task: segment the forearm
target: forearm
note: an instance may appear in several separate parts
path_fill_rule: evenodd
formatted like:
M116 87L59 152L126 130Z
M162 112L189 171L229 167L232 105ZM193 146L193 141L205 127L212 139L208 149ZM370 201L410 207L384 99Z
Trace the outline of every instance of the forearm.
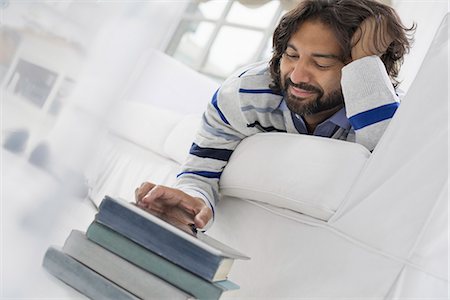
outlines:
M373 150L387 127L399 104L399 100L384 66L384 65L378 56L368 56L354 61L343 68L341 83L345 101L347 116L351 124L355 131L355 141L363 145L370 150Z
M208 206L214 211L215 203L218 198L218 184L221 174L227 163L233 151L245 136L238 130L244 123L239 113L236 113L235 108L240 106L235 103L238 100L226 93L228 86L224 86L219 92L215 94L202 119L202 122L188 156L177 179L176 188L180 189L191 196L203 199Z

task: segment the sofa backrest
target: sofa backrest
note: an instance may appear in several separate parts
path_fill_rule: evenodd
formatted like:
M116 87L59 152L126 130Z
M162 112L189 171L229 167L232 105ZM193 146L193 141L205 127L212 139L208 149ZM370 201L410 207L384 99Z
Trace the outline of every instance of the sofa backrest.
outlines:
M206 76L201 74L164 53L155 50L151 50L148 54L143 65L139 69L136 73L134 82L127 90L124 96L124 100L149 104L154 106L183 114L201 114L206 108L207 103L211 100L214 93L219 86L219 83Z
M447 266L448 233L448 226L440 226L448 220L448 46L449 39L448 22L448 13L435 36L422 65L415 79L387 130L372 155L366 167L355 184L344 206L330 221L334 227L378 249L382 249L394 256L409 260L414 264L419 265L428 272L448 279Z

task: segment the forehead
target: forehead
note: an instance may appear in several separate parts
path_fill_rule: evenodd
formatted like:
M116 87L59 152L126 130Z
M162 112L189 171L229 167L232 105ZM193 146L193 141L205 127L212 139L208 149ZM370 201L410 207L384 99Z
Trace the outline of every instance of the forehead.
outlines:
M298 29L291 37L287 45L293 46L296 50L308 53L313 53L330 54L338 56L341 56L342 52L340 45L332 29L327 25L318 20L309 20L304 22L300 25Z

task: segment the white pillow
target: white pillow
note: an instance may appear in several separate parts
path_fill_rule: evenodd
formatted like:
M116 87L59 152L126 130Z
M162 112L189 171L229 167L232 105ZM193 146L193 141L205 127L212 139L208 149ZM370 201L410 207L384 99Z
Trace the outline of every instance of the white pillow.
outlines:
M172 129L170 133L167 137L164 144L164 152L167 157L181 164L185 161L201 123L201 115L189 115L181 119L176 126Z
M220 188L222 195L254 200L289 209L323 220L328 220L338 208L360 173L370 155L369 151L364 147L358 144L326 138L295 134L275 133L263 133L246 138L241 142L233 153L221 177Z
M147 54L147 60L145 64L140 66L141 72L131 88L125 98L134 101L145 103L183 114L199 114L203 113L215 92L219 88L219 83L205 75L198 72L170 56L157 50L150 50Z
M183 117L181 114L162 108L148 104L129 101L121 101L117 106L110 120L109 128L112 133L139 146L157 153L163 156L165 155L164 147L167 137Z

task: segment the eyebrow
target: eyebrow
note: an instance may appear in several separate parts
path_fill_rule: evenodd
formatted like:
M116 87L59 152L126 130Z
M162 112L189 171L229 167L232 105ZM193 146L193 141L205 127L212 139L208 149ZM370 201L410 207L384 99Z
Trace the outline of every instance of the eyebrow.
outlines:
M315 57L321 58L334 59L340 61L341 61L341 57L337 55L333 54L316 53L312 53L312 56ZM293 45L292 44L288 44L287 47L289 47L296 51L298 51L298 49Z

